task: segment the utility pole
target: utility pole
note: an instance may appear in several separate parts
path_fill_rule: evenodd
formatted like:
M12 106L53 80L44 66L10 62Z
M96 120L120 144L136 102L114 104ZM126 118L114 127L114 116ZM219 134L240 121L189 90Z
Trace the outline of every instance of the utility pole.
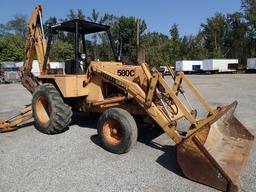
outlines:
M137 50L137 54L138 56L138 52L140 45L140 19L137 19L136 22L136 30L137 36L136 34L137 40L136 39Z
M136 30L137 34L136 35L136 44L137 58L137 62L138 64L145 63L145 50L140 47L140 21L142 20L138 19L137 18L136 25Z

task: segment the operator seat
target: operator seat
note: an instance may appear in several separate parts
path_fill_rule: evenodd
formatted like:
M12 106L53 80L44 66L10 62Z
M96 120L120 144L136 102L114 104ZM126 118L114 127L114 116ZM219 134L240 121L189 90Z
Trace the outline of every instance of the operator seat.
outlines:
M68 59L70 60L66 60L65 63L65 74L83 74L83 70L81 68L79 64L79 69L76 73L76 60L74 59Z

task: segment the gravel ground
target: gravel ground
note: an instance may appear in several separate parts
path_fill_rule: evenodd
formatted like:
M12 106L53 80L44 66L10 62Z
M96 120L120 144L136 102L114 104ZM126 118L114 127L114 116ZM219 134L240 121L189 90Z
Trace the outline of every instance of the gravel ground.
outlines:
M96 120L85 114L76 114L75 119L69 130L61 134L51 136L43 134L34 129L33 121L28 123L16 132L5 133L0 135L0 192L19 191L29 192L42 191L71 191L109 191L185 191L208 192L216 190L189 180L182 175L177 165L174 150L174 144L165 134L159 135L156 130L143 127L141 127L139 139L138 143L129 153L122 155L111 154L100 147L97 136L96 125ZM227 75L194 75L189 77L199 89L209 102L213 106L230 103L234 100L238 100L239 104L235 114L247 128L256 136L256 74L237 74ZM17 109L30 102L31 97L27 91L18 84L13 84L9 85L0 85L0 118L4 118L14 113ZM251 192L256 191L256 164L254 160L256 157L256 150L254 146L246 169L241 177L240 184L241 191Z

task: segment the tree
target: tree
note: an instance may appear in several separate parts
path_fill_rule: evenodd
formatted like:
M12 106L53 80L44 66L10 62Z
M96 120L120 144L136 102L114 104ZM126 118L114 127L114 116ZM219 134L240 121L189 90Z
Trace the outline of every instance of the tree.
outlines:
M247 44L246 46L248 54L248 57L255 57L256 55L256 46L255 48L256 40L256 0L241 0L242 6L243 11L244 9L244 17L246 20L248 29L247 30Z
M44 29L46 38L48 38L48 37L50 33L50 27L56 24L57 24L57 18L55 17L50 16L50 18L45 21L43 27L44 25Z
M245 17L251 26L255 33L256 27L256 0L241 0L242 7L245 12Z
M14 18L5 24L1 24L0 27L0 61L19 61L23 60L24 56L24 51L23 51L25 44L25 39L27 32L26 16L22 15L15 15Z
M142 36L142 46L144 47L146 55L146 62L151 66L158 66L165 65L169 63L170 47L170 40L167 38L169 37L160 33L154 32L152 33L148 33Z
M0 61L22 61L24 58L24 51L23 51L25 44L24 38L21 37L21 36L10 34L7 35L0 39Z
M178 60L182 58L181 51L181 45L182 47L181 40L179 34L178 26L175 22L175 24L173 24L170 30L171 42L170 52L170 56L169 60L170 64L174 65L174 63Z
M178 26L175 22L175 24L173 24L169 32L170 32L171 38L173 41L179 41L180 40L178 28Z
M8 32L7 26L4 24L0 24L0 38L6 35Z
M67 42L63 41L59 39L57 39L52 46L50 54L50 60L53 61L63 61L74 58L74 53L72 45Z
M98 12L94 9L93 8L91 16L86 18L88 19L88 20L95 23L104 24L104 23L107 19L107 15L105 14L104 16L100 16L99 12ZM98 34L96 33L94 33L92 37L93 41L94 51L94 59L97 60L98 58L97 52L97 48Z
M26 37L27 33L27 17L24 15L15 15L14 18L7 23L7 28L9 31L13 31L16 35L19 35L23 37L24 38Z
M112 33L114 37L115 40L119 42L122 53L123 59L128 63L135 63L137 62L136 51L136 21L135 17L128 17L122 16L120 17L119 17L117 22L112 26ZM142 35L146 29L147 27L146 23L143 19L140 26L140 35Z
M218 58L223 58L226 50L223 50L223 47L226 34L226 28L225 17L224 15L220 13L216 13L213 17L207 19L207 23L201 25L202 29L202 33L204 38L205 44L205 46L208 51L208 53L209 57Z
M224 44L226 52L224 53L224 57L229 58L241 58L243 64L244 62L245 64L247 55L246 52L248 51L246 48L246 40L247 26L243 19L243 17L242 13L238 12L231 14L227 14L226 19L226 25L227 29L225 38L225 42Z
M115 59L113 54L109 39L107 33L100 33L98 34L100 45L97 45L97 55L100 60L113 60ZM118 22L118 17L115 16L111 14L105 13L103 16L102 21L104 21L104 24L107 25L112 26L116 23ZM117 41L112 42L114 43L115 48L116 50L117 45ZM111 27L110 31L112 29Z
M77 19L85 20L86 16L85 18L85 15L81 9L77 9L77 11L76 11L72 9L70 9L68 13L64 19L60 19L61 22L72 20Z
M198 33L197 35L193 36L192 35L188 36L184 36L182 40L181 51L181 56L183 60L199 60L207 58L207 52L205 48L204 49L204 43L202 35L202 33Z

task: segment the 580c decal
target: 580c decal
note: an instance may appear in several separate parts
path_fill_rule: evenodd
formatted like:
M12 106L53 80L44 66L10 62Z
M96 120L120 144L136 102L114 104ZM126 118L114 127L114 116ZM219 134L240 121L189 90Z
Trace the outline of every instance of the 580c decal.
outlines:
M120 76L129 76L133 77L135 75L135 71L133 70L123 70L119 69L118 71L117 69L117 75Z

